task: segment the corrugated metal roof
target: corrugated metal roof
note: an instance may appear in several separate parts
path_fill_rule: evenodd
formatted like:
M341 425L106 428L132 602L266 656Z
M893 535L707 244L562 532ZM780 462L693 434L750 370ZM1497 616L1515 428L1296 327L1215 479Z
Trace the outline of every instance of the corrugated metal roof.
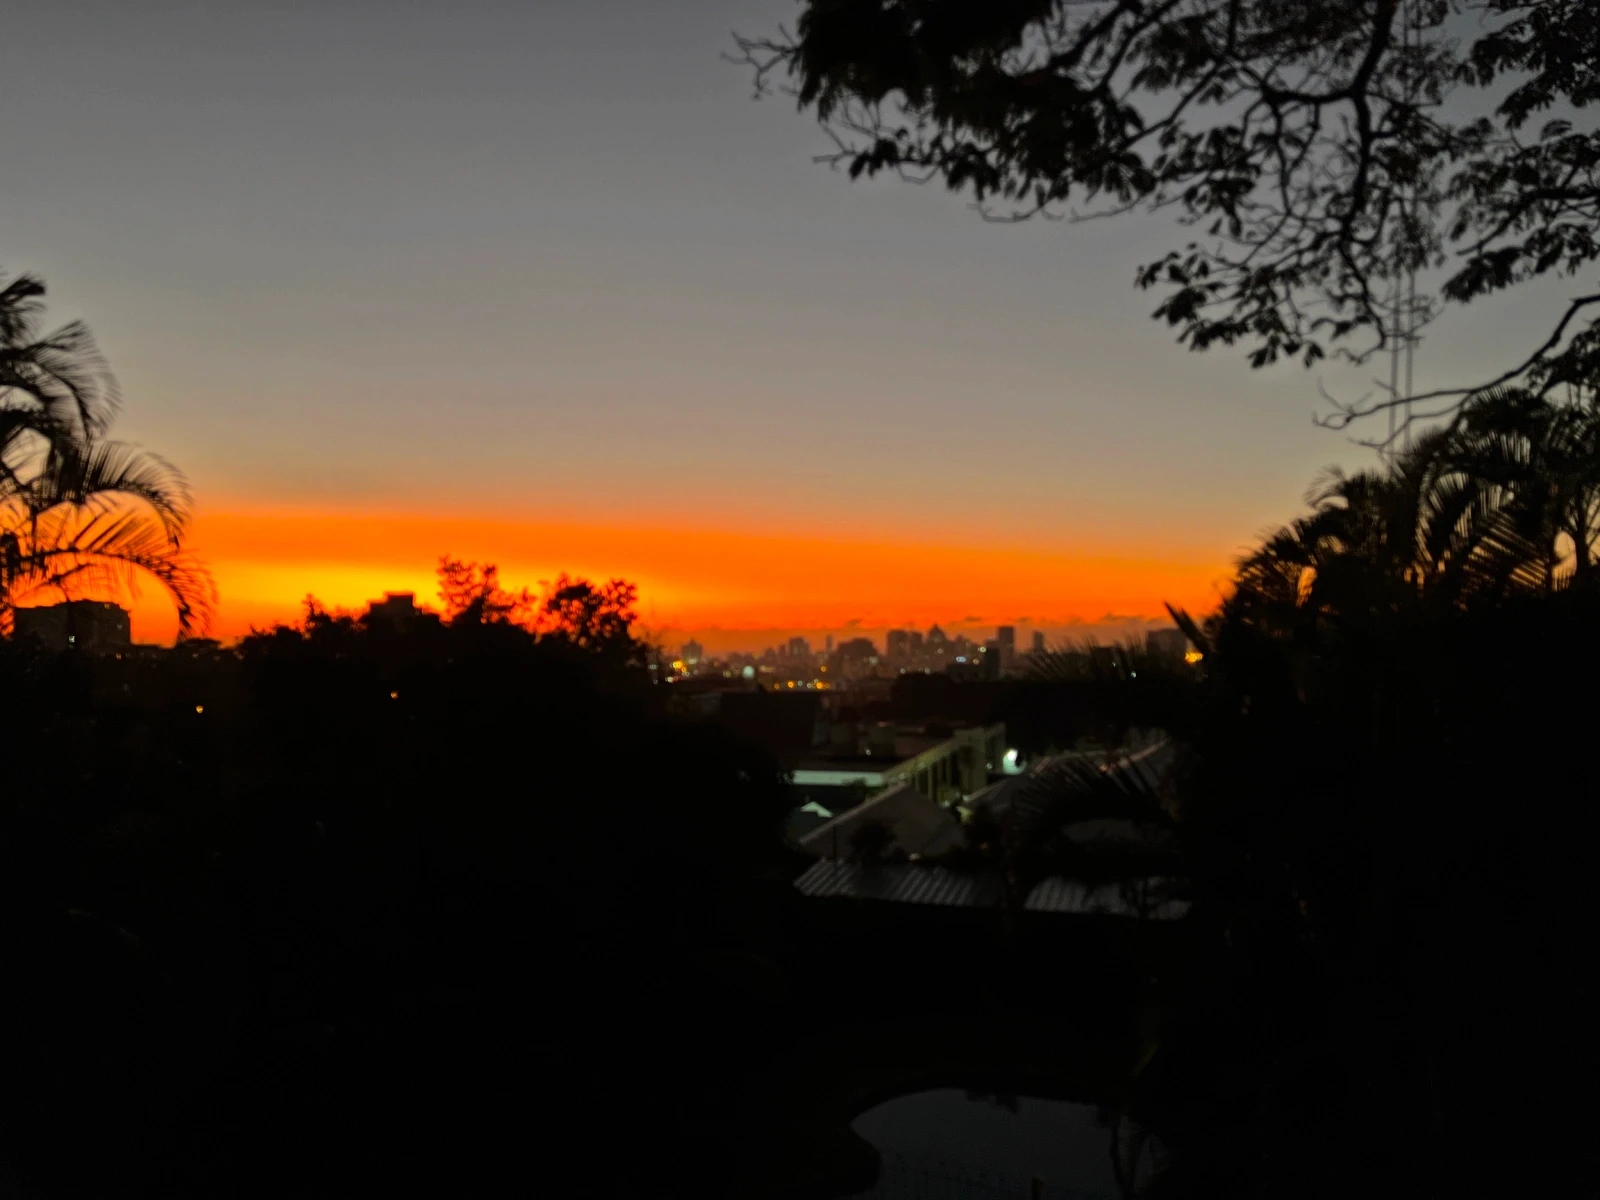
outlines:
M838 897L957 907L998 907L1001 897L999 882L993 878L932 865L910 864L869 864L823 859L806 870L794 883L802 894L815 897ZM1028 911L1080 915L1104 915L1130 917L1138 915L1138 907L1127 903L1116 884L1095 888L1076 881L1052 877L1035 886L1023 906ZM1149 919L1168 920L1181 918L1187 911L1187 903L1163 898L1158 880L1151 880L1143 886L1150 899L1145 914Z
M807 896L888 900L896 902L963 907L993 907L999 904L1000 890L996 882L984 877L939 867L908 864L867 864L834 860L821 860L810 867L794 882L797 889Z
M1188 902L1166 898L1162 890L1162 880L1143 881L1137 888L1145 897L1144 903L1129 904L1118 884L1095 886L1054 876L1037 884L1024 902L1024 910L1084 915L1099 914L1130 917L1139 915L1139 908L1143 907L1148 918L1162 920L1180 919L1188 911Z

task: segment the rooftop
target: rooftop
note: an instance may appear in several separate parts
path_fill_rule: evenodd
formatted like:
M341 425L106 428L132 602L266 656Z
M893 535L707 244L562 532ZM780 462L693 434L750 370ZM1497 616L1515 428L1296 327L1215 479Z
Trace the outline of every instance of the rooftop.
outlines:
M831 897L968 908L999 908L1002 893L998 878L929 864L871 864L825 859L810 866L795 882L795 888L808 897ZM1096 915L1171 920L1181 919L1188 911L1188 902L1168 896L1166 880L1136 880L1125 886L1097 886L1053 876L1033 886L1023 904L1024 911L1079 915Z
M885 848L909 855L930 855L942 853L961 844L965 837L960 824L948 810L906 784L900 784L829 820L803 837L800 842L802 848L819 855L849 850L868 825L881 826L889 837Z

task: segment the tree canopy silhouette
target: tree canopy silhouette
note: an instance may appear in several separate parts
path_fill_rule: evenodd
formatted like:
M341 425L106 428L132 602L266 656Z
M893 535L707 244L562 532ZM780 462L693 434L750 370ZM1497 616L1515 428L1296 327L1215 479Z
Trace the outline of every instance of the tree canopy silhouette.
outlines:
M544 595L537 597L526 587L512 593L500 586L498 566L457 560L442 556L437 569L445 620L452 625L504 624L517 627L534 634L561 639L582 650L599 652L623 662L641 665L647 648L633 633L637 587L629 581L615 578L601 584L563 573L547 585Z
M537 622L538 608L536 598L525 588L513 593L500 587L498 567L494 564L479 564L443 556L439 561L436 573L439 580L440 596L444 606L444 618L448 623L479 624L501 622L524 626Z
M0 1158L47 1197L285 1196L480 1190L535 1161L541 1185L580 1196L604 1170L621 1195L660 1191L655 1175L692 1177L702 1134L678 1112L715 1108L716 1092L777 1043L761 1000L724 981L729 958L773 952L766 910L777 902L762 876L787 864L781 829L791 802L776 760L711 725L672 717L647 671L568 638L495 622L368 621L310 606L303 621L252 634L237 648L121 658L42 654L0 639L0 728L28 753L9 756L0 801L0 955L15 982L0 993ZM619 1094L649 1109L619 1148L612 1110Z
M637 588L631 583L621 579L612 579L599 585L563 574L551 586L541 611L553 631L581 648L630 655L639 650L630 633L636 614Z
M1176 983L1132 1095L1136 1118L1157 1128L1169 1154L1159 1195L1340 1196L1382 1177L1394 1192L1564 1191L1596 1169L1582 1106L1527 1105L1517 1098L1570 1091L1597 1060L1578 952L1598 914L1578 843L1544 830L1582 821L1589 767L1568 748L1584 744L1588 707L1575 701L1598 669L1593 555L1600 537L1593 395L1556 403L1531 392L1502 390L1471 398L1451 427L1425 436L1388 471L1324 476L1310 493L1311 511L1269 536L1239 563L1232 593L1205 622L1174 613L1204 655L1198 684L1162 715L1184 748L1171 784L1195 953ZM1519 1149L1537 1141L1554 1149L1531 1158Z
M1390 345L1450 303L1465 303L1546 275L1576 275L1600 257L1600 133L1571 119L1600 95L1600 18L1590 0L1011 0L806 0L794 32L736 39L760 91L779 81L835 140L830 160L856 177L891 172L970 195L991 219L1018 220L1040 215L1109 216L1136 210L1171 211L1195 238L1139 267L1137 285L1164 293L1156 312L1192 350L1241 344L1256 367L1288 357L1310 364L1333 352L1358 360ZM1600 358L1600 330L1578 318L1600 304L1600 291L1574 300L1549 339L1493 382L1519 381L1536 392L1592 378ZM1445 272L1437 292L1402 299L1402 280L1419 268ZM1491 381L1465 381L1425 399L1457 400ZM1400 399L1390 398L1342 412L1346 421Z

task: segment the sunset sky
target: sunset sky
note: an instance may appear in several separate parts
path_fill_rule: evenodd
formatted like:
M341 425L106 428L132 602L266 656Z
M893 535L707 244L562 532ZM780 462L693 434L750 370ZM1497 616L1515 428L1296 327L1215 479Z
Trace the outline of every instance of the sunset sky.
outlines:
M784 98L752 103L748 75L722 60L733 30L763 32L796 13L792 3L292 0L11 0L0 46L5 171L0 171L0 266L46 277L55 318L87 317L121 381L127 407L116 433L170 458L190 475L199 505L193 546L210 560L222 593L218 635L293 616L305 594L351 607L390 589L428 593L439 554L497 561L511 583L532 585L562 570L637 580L647 624L671 640L694 633L713 647L756 646L786 631L1014 622L1064 635L1160 618L1164 600L1204 609L1253 535L1292 516L1316 469L1370 457L1312 422L1319 384L1353 399L1385 368L1251 371L1236 353L1188 354L1146 316L1157 300L1132 290L1134 265L1186 237L1163 220L1002 227L983 223L958 196L894 183L855 184L811 161L828 143ZM1433 331L1419 361L1419 386L1472 376L1543 333L1546 294L1523 289L1516 305L1475 308ZM137 611L136 638L171 638L174 622L147 598Z

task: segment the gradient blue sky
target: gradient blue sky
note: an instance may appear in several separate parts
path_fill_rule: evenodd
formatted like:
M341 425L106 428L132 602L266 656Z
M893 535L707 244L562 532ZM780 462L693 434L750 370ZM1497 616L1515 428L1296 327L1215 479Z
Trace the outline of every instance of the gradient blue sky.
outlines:
M692 592L697 530L828 541L1023 550L1074 560L1111 554L1220 568L1262 528L1290 517L1316 468L1367 459L1340 435L1313 428L1318 376L1290 367L1253 373L1236 353L1187 354L1147 315L1156 298L1132 290L1134 264L1184 236L1165 220L1003 227L982 223L957 196L898 183L855 184L811 160L827 142L784 98L752 103L747 73L721 60L733 29L759 33L798 11L790 2L605 3L10 0L0 50L5 120L0 177L0 266L44 274L57 316L89 318L127 393L120 434L164 453L189 471L201 503L200 545L209 514L364 514L390 521L408 514L662 530L684 561L679 592ZM1563 286L1461 314L1433 332L1419 360L1419 385L1481 376L1538 341ZM423 575L440 547L417 545L368 564ZM1065 600L1018 594L1012 608L1094 620ZM749 627L789 625L776 593L750 602ZM1339 394L1356 396L1377 367L1321 374ZM606 561L601 537L590 569L628 573L630 561ZM937 598L907 596L905 617L924 615ZM695 626L693 606L661 619Z

